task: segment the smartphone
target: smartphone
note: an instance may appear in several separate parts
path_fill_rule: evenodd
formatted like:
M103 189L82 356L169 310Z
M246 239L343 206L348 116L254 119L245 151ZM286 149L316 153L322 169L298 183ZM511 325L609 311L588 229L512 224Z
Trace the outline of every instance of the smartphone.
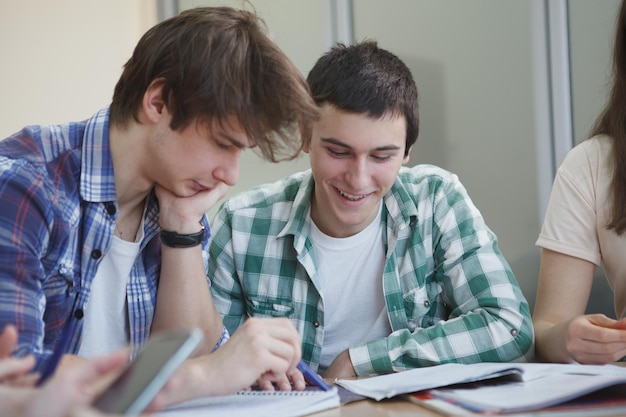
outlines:
M203 337L202 333L198 328L186 331L166 332L153 335L143 347L132 362L128 366L94 402L92 406L103 412L127 415L137 415L144 411L169 378L192 353L197 348Z

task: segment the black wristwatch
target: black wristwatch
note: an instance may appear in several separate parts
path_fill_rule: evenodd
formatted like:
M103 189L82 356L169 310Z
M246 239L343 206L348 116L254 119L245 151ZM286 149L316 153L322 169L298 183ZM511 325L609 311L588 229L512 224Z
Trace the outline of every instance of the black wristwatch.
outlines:
M196 246L202 243L204 239L205 233L204 226L199 232L189 234L180 234L174 231L161 230L160 235L161 243L169 247L178 248L187 248Z

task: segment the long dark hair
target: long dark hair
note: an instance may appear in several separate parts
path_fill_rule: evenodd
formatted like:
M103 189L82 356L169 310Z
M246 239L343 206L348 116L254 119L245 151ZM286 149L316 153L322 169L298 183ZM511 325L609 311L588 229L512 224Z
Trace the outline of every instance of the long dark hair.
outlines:
M626 4L623 0L617 20L613 50L612 77L612 85L608 102L596 120L591 130L591 136L606 135L613 139L613 176L611 184L612 206L610 220L607 226L609 230L614 230L618 235L622 235L626 229Z

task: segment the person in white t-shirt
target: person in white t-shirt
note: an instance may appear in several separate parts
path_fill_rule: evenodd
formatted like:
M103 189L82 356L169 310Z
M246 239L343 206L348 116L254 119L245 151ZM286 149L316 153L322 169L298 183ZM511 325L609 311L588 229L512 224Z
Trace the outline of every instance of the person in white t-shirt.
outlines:
M608 102L592 129L590 137L572 149L559 168L555 178L544 222L537 243L543 249L533 321L536 338L536 352L539 359L555 362L574 362L596 364L612 362L626 356L626 238L626 4L622 2L617 22L613 55L613 82ZM614 294L613 302L617 320L601 314L585 314L596 267L602 267Z
M0 329L11 323L19 332L14 355L35 357L34 373L56 368L54 352L63 354L59 369L131 345L131 358L156 332L197 327L205 336L194 355L206 356L206 363L212 363L210 352L224 356L235 350L220 351L230 336L213 304L207 274L211 229L207 213L238 180L240 156L245 149L255 148L265 160L275 162L297 156L319 113L302 74L270 37L262 19L253 12L226 7L200 7L188 9L153 26L141 37L115 85L112 101L86 120L52 125L31 125L0 141ZM299 355L299 341L283 352L293 364L289 377L305 382L291 358ZM299 336L290 323L276 322L283 334ZM242 368L247 362L240 358L241 369L231 370L236 376L259 368ZM250 353L252 358L262 357L268 349ZM261 363L266 371L272 369L271 361ZM264 331L266 326L251 325L252 330ZM207 374L215 369L208 365Z
M303 339L302 360L328 379L388 373L445 363L505 362L530 360L533 353L533 330L528 304L512 271L501 252L495 236L456 175L439 167L423 164L407 167L411 150L417 139L419 122L417 85L408 66L397 56L370 40L347 45L337 44L317 60L306 78L321 115L304 147L312 169L293 174L274 183L255 187L226 201L214 220L208 272L215 305L231 333L252 317L289 317Z

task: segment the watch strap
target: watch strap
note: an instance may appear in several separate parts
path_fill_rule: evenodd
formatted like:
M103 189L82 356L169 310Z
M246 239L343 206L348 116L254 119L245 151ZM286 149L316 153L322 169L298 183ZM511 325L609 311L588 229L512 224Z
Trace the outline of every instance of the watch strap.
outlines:
M177 232L173 231L161 230L160 235L161 243L169 247L178 248L187 248L196 246L202 243L204 239L205 235L205 231L204 226L200 231L195 233L189 234L181 234Z

